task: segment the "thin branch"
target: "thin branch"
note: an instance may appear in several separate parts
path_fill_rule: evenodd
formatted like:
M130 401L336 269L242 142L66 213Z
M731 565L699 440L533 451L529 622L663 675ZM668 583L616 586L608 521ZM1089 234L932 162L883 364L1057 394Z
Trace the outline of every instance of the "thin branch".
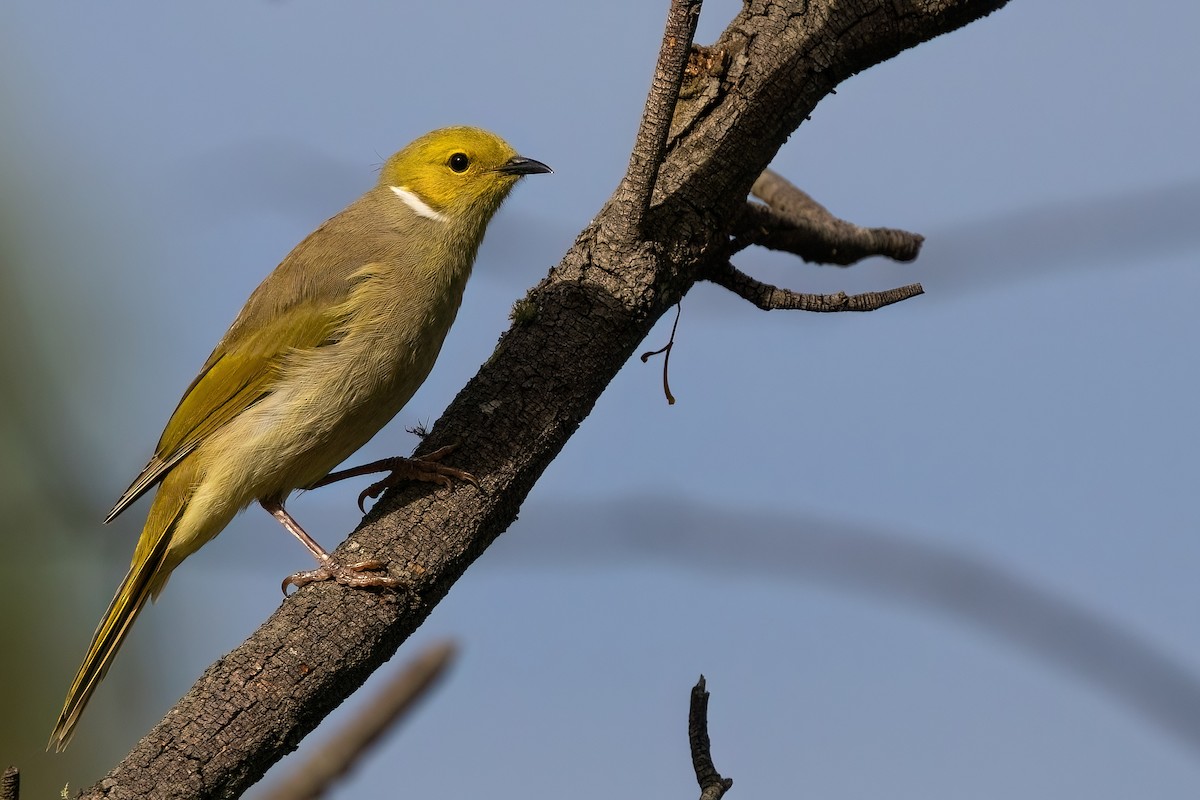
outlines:
M924 239L920 234L889 228L865 228L836 217L809 195L769 168L755 182L750 192L768 205L747 202L733 232L737 251L751 244L792 253L811 263L847 266L870 256L884 256L897 261L912 261L917 257Z
M691 689L688 728L689 741L695 774L701 790L700 800L720 800L733 784L732 778L723 778L716 769L711 757L711 746L708 730L707 714L709 693L706 689L705 677L701 675L696 685Z
M851 295L842 292L826 295L801 293L777 287L757 280L742 272L727 262L719 268L710 271L704 275L705 279L730 291L763 310L799 310L817 312L861 312L872 311L923 294L923 287L917 283L879 292L873 292Z
M669 387L669 358L675 342L675 336L681 313L681 302L676 305L676 316L671 331L668 343L663 347L657 350L645 352L639 358L644 364L652 357L659 354L664 354L663 375L663 388L665 396L669 405L674 405L675 399Z
M308 800L322 796L334 781L345 774L378 739L434 687L454 658L456 647L450 642L442 642L428 648L414 659L365 706L363 712L333 736L282 782L264 796L265 800Z
M650 205L665 150L671 123L698 21L702 0L672 0L668 14L658 60L623 185L617 194L629 197L630 207L624 220L632 227L640 228Z

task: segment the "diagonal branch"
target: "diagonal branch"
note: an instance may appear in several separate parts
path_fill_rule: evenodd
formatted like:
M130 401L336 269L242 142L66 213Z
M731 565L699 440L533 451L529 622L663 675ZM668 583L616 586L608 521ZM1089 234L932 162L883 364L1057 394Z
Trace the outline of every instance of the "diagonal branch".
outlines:
M811 263L847 266L869 256L883 256L899 261L912 261L918 256L924 237L918 234L896 229L862 227L836 217L809 195L769 168L754 183L751 193L767 204L746 203L733 231L737 251L752 244L792 253Z
M372 702L347 725L326 742L283 781L265 795L263 800L305 800L324 796L332 784L346 773L385 732L406 715L438 682L454 658L456 647L447 640L434 645L423 651L373 697Z
M704 276L706 280L727 289L763 310L799 310L816 312L871 311L923 294L923 287L919 284L911 284L889 290L851 295L840 292L829 295L799 293L762 282L742 272L731 264L726 263L707 272Z
M493 354L447 409L418 449L424 453L460 441L454 464L476 475L481 487L461 486L448 494L424 485L386 493L335 556L385 558L390 574L407 576L410 591L402 595L371 593L324 582L299 589L244 643L211 666L171 711L103 780L83 794L88 798L194 797L223 798L240 796L386 661L424 620L474 560L513 522L526 496L654 325L707 271L727 260L728 234L751 186L789 136L836 83L915 45L980 18L1005 4L1005 0L747 0L713 48L722 53L717 93L691 109L659 165L646 163L631 171L642 177L625 181L548 276L528 294L522 321L503 336ZM649 191L655 199L654 215L635 214L639 224L629 225L629 214L642 206ZM642 159L656 154L639 136Z

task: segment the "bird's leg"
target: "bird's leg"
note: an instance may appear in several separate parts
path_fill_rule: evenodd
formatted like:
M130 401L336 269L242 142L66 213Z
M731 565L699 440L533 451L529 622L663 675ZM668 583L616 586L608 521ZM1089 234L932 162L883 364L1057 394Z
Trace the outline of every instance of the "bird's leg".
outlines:
M285 578L281 584L285 596L289 586L301 587L312 582L332 579L341 584L353 587L369 587L396 588L402 585L402 580L385 575L368 575L364 572L386 570L386 563L376 560L370 560L348 564L342 564L313 539L285 509L280 500L260 500L260 505L277 520L308 549L321 565L315 570L298 572Z
M480 488L477 479L468 472L442 464L441 460L457 448L458 444L452 444L420 457L413 458L399 457L386 458L357 467L331 473L307 488L312 489L353 477L388 471L388 476L372 484L358 496L358 508L365 513L364 504L366 498L376 499L384 490L406 481L430 482L445 487L450 487L456 479Z

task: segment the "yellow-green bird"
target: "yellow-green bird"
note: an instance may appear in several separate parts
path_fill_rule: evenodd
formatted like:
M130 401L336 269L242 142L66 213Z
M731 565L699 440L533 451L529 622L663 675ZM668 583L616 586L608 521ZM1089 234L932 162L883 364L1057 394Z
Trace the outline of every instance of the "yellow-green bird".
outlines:
M428 376L453 321L486 226L517 181L524 175L551 172L545 164L518 155L503 139L473 127L434 130L386 160L377 185L302 241L254 292L189 387L169 421L150 461L105 519L108 523L151 488L158 487L129 569L97 629L53 731L49 746L65 749L82 712L148 598L157 598L175 567L221 531L237 513L256 501L305 544L318 560L319 569L289 577L284 586L331 578L354 586L392 586L396 580L372 571L386 568L382 561L340 564L305 533L283 506L291 492L315 485L398 413ZM424 460L392 459L374 466L398 469L393 476L444 483L467 474L437 463L440 452Z

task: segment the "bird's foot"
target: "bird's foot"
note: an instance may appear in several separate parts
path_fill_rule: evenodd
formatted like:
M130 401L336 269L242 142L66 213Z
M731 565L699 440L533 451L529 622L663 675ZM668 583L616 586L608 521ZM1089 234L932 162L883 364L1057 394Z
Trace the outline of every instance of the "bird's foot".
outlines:
M465 482L479 488L478 480L469 472L442 464L441 460L458 448L456 443L417 458L395 457L383 459L353 468L331 473L308 488L317 488L352 477L388 471L388 476L372 484L360 493L358 500L359 509L365 513L364 505L367 498L376 499L385 490L407 481L429 482L444 487L451 487L456 480Z
M331 555L316 569L294 573L283 580L281 587L286 597L290 585L298 589L310 583L328 580L333 580L342 585L357 588L376 588L397 589L405 584L401 579L386 575L387 567L385 562L377 560L369 560L347 564L343 564ZM383 570L384 574L367 574Z

